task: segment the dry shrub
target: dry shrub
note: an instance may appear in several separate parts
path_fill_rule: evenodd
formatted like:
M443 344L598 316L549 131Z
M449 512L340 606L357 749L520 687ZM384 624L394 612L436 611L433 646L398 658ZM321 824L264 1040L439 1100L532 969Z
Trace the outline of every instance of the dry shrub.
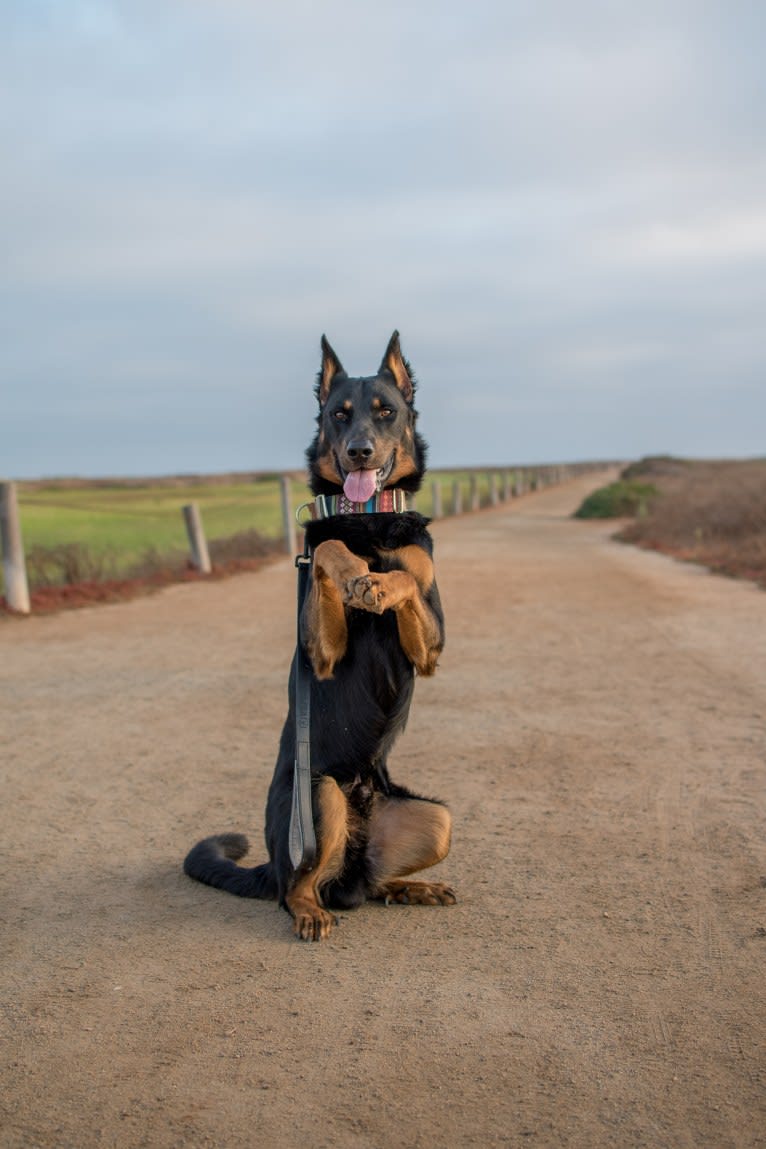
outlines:
M171 581L180 577L190 564L186 553L178 550L168 550L162 551L155 547L149 547L144 550L140 558L126 570L125 575L126 579L143 580L162 579L166 578Z
M273 554L284 552L284 540L265 538L256 530L252 529L239 532L228 537L209 540L208 548L212 564L222 565L244 559L252 559L263 558Z
M31 548L27 558L28 573L33 613L43 613L129 599L181 581L223 577L240 572L257 570L272 557L284 552L284 541L264 538L252 529L227 538L209 541L209 549L213 566L212 576L202 576L193 567L185 551L164 552L148 548L136 563L118 574L115 554L95 555L89 548L76 544L49 548L41 547ZM9 613L5 599L0 596L0 619Z
M80 583L104 581L114 577L115 559L111 553L96 554L84 544L73 543L58 545L53 547L33 546L28 552L26 557L28 580L31 588L37 588L57 586L72 586Z
M621 539L702 563L722 573L752 578L766 584L766 460L712 461L649 460L628 468L631 477L651 480L660 492L660 497L653 501L646 516L629 524L619 535Z

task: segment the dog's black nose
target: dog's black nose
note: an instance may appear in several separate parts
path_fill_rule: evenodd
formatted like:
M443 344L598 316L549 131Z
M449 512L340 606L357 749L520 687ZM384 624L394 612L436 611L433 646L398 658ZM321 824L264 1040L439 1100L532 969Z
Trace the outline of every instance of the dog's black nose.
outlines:
M374 449L372 442L368 439L349 442L346 448L346 453L350 459L363 461L367 460L372 456Z

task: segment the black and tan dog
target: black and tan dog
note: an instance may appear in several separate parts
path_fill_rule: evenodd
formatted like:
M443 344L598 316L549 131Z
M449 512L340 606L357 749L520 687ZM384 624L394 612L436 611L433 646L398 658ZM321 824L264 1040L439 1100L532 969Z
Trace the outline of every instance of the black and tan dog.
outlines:
M337 919L331 910L356 907L369 897L410 904L453 904L455 893L444 883L409 879L409 875L440 862L449 850L451 818L443 803L416 795L389 779L388 752L406 724L416 674L433 675L444 640L443 616L434 576L428 520L404 507L405 493L417 491L423 478L426 446L416 430L415 381L394 332L376 376L349 378L325 337L316 391L320 406L317 434L307 453L311 488L316 498L306 530L314 567L301 618L301 643L311 662L311 768L317 855L313 869L295 872L290 859L288 838L296 747L294 696L295 658L290 676L290 705L267 802L265 835L270 861L250 869L237 864L249 848L242 834L224 834L201 841L187 856L183 868L191 877L241 896L277 899L293 916L297 936L311 941L327 937Z

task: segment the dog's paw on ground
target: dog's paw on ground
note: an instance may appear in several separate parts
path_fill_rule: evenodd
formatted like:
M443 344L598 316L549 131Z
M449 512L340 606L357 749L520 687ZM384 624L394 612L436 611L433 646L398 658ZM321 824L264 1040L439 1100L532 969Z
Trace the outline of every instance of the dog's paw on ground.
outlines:
M438 905L452 905L456 903L457 899L454 889L445 883L419 880L415 881L395 880L386 883L379 895L387 904Z
M295 918L294 931L296 936L306 941L320 941L329 937L334 926L338 924L339 920L334 914L328 912L320 907L312 907L295 912Z

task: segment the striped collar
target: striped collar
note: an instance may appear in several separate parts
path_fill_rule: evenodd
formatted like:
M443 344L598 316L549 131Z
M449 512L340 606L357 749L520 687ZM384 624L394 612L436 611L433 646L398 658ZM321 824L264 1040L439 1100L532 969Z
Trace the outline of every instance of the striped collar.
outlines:
M314 501L302 505L296 512L296 518L301 522L315 521L339 515L386 513L403 513L407 511L407 496L404 490L395 488L383 490L363 503L352 502L345 494L335 495L318 495ZM305 520L300 518L302 511L308 511L310 518Z

